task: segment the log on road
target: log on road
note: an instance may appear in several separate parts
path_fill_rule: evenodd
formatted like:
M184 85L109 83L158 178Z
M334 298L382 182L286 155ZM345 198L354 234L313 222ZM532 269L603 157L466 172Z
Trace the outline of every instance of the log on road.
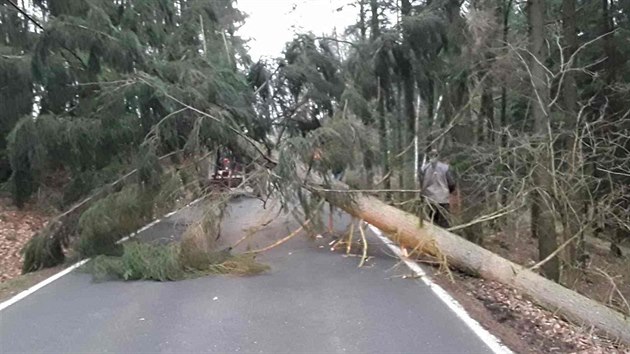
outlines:
M417 247L419 251L435 256L445 256L449 265L465 272L508 285L527 295L536 303L578 325L592 326L606 332L609 336L630 344L630 318L599 303L497 255L448 231L427 223L421 226L418 217L391 206L374 197L365 195L355 195L353 203L344 203L332 192L320 192L332 203L354 216L368 222L381 230L390 238L404 247L413 249Z
M348 190L348 185L335 181L326 183L321 176L309 174L305 165L298 165L296 171L299 178L307 182L304 187L328 200L332 204L380 229L392 240L405 247L439 257L445 257L449 265L464 272L513 287L530 298L539 305L578 325L594 327L625 343L630 345L630 318L596 301L586 297L487 250L459 236L426 222L421 226L418 217L391 206L374 197L358 193L353 193L353 202L348 204L348 199L340 196L338 192L328 191L321 188L329 185L338 190ZM266 157L274 166L278 159Z

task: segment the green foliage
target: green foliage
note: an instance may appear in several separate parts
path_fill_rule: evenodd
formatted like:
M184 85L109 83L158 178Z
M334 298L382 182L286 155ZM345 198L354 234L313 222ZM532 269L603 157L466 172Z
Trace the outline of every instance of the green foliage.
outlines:
M0 5L0 37L3 41L0 45L0 183L4 182L12 175L7 150L7 136L22 116L29 115L33 109L34 91L32 74L30 68L31 56L28 50L31 45L36 39L37 34L28 31L26 20L7 4Z
M52 267L62 263L65 259L61 241L59 239L51 237L45 233L39 233L30 240L22 251L25 256L22 267L22 272L25 273L32 272L44 268Z
M118 138L124 138L129 136L124 128L119 129L121 123L129 117L121 117L117 125L104 125L105 121L75 117L64 117L48 115L35 118L25 117L16 125L8 138L8 150L13 171L12 183L14 199L19 206L42 184L42 177L52 171L63 170L71 172L73 179L77 179L70 188L70 195L65 199L69 202L75 200L89 192L97 183L92 181L97 175L110 176L119 168L124 167L115 161L116 155L129 152L129 145L115 143Z
M108 255L120 254L123 247L115 243L121 238L135 231L150 221L152 214L153 197L151 193L137 185L129 185L118 192L112 193L98 201L82 214L79 220L79 237L78 250L82 256L89 257L101 254Z
M86 265L86 270L92 274L95 280L108 280L112 279L137 280L173 281L213 274L229 274L242 276L259 274L269 270L268 266L256 262L252 255L231 255L228 250L210 252L203 255L203 260L199 253L194 260L183 255L178 244L156 245L144 243L132 242L124 244L124 249L121 256L117 257L100 255Z
M187 184L182 183L181 175L186 169L176 170L162 175L159 185L152 188L143 187L130 178L130 182L115 192L111 192L114 188L98 190L92 197L94 201L84 204L61 217L53 220L31 240L27 244L23 250L25 257L23 272L29 272L61 263L64 259L64 247L72 247L81 256L121 254L122 246L116 243L122 237L138 229L152 219L191 201L198 191L194 180ZM104 176L92 176L96 181Z
M341 101L343 104L345 109L347 104L347 109L348 109L359 117L360 117L368 124L372 122L372 106L371 108L368 101L354 86L347 86L343 92L341 96Z
M184 274L178 260L178 251L176 245L156 245L132 242L124 245L124 249L120 257L115 257L102 255L95 258L90 266L95 279L103 280L109 277L117 279L132 280L146 280L169 281L182 279Z
M21 116L29 114L32 109L33 92L32 91L32 76L30 70L30 57L26 55L10 56L6 57L2 47L0 47L0 152L6 148L6 140L7 135L12 129Z
M118 177L117 172L123 168L119 164L113 163L102 169L97 171L90 170L75 172L68 184L64 186L63 191L62 202L57 207L60 209L79 201L83 197L89 194L100 187L115 180Z
M155 214L160 215L179 207L186 201L192 199L188 192L196 186L185 186L181 175L184 171L180 170L181 171L175 171L163 174L161 179L159 191L155 194L154 201L154 206Z
M370 22L367 8L359 27L374 33L356 40L349 35L339 43L304 33L289 43L276 69L260 62L253 65L235 31L244 19L231 0L133 1L35 0L46 30L31 34L20 18L3 11L0 33L4 41L0 49L0 124L8 132L7 152L13 176L9 182L17 204L21 205L55 173L63 172L71 182L63 187L65 203L73 203L136 165L135 183L96 202L79 220L81 247L84 254L125 253L114 242L190 194L182 189L196 187L195 172L187 168L173 174L160 157L182 149L184 158L225 146L254 160L237 131L267 146L270 153L279 152L278 166L265 179L287 199L298 200L306 213L316 212L322 200L302 190L305 182L297 171L304 166L328 183L332 171L364 168L364 182L355 185L372 186L379 177L391 176L383 182L385 189L396 176L402 189L411 181L414 124L419 117L421 151L437 136L437 143L476 194L470 198L486 203L489 189L510 197L528 174L531 145L531 81L518 56L524 54L528 23L521 3L508 10L495 8L509 2L469 2L466 9L461 1L404 1L401 7L391 1L371 1L375 16ZM579 162L592 171L581 174L595 199L609 189L627 186L627 128L627 83L630 74L627 43L629 26L626 2L614 1L606 11L599 2L580 2L578 46L612 29L602 28L605 10L615 31L583 48L573 66L578 88L579 104L584 113L575 132L587 136L575 151L598 150L599 156ZM212 254L219 224L214 223L223 210L218 208L210 219L199 221L177 248L129 250L135 256L148 255L161 259L158 273L111 258L114 273L164 279L178 277L172 258L175 251L179 269L209 272L225 254ZM552 133L557 135L557 176L568 177L557 186L570 185L577 178L567 171L565 138L575 133L564 131L563 123L576 121L573 113L566 114L562 94L550 110ZM26 269L59 262L67 236L35 239L28 247ZM550 7L549 60L542 60L556 79L560 58L555 39L565 40L559 31L561 14L556 0ZM496 35L502 28L493 28L475 37L475 26L498 26L500 18L473 24L473 12L510 15L505 41ZM34 120L29 116L35 97L41 98L40 114ZM505 91L505 114L500 117L499 93ZM398 24L387 23L391 10L401 17ZM552 95L562 82L553 79ZM323 158L313 161L315 151L319 150Z
M408 39L408 43L421 63L426 65L432 61L446 44L447 40L446 32L447 30L445 20L432 9L426 9L418 13L403 17L402 28Z
M11 190L14 197L14 200L18 207L21 207L36 188L35 184L37 176L34 166L41 158L41 154L40 147L32 143L38 140L36 138L35 124L30 117L26 117L19 122L11 133L8 138L8 149L10 156L11 167L12 171L11 184Z
M7 108L13 120L30 112L33 105L33 86L40 90L40 114L34 122L14 129L15 140L8 154L15 165L12 191L16 202L21 204L42 185L45 177L61 169L70 173L72 181L65 201L75 201L108 178L96 178L118 167L119 174L132 160L140 166L140 180L148 186L155 186L160 179L156 163L157 157L188 146L196 151L204 147L213 148L232 139L225 125L241 130L262 141L270 127L261 125L254 112L252 90L244 74L237 69L240 65L247 66L251 63L242 48L243 42L232 33L244 18L230 0L212 1L182 0L176 8L174 2L141 0L123 4L113 1L94 1L62 0L54 2L41 0L34 3L46 18L45 29L37 36L27 54L0 58L0 75L13 85L10 92L25 92L0 101L2 105L16 106L19 97L19 109ZM214 116L224 124L202 118L190 111L169 115L182 107L172 98L180 100ZM150 149L136 153L143 143L145 138L151 138ZM2 128L12 129L13 124L5 124L1 115ZM3 19L0 31L11 31L12 27L5 28ZM199 35L203 25L205 43ZM0 47L0 54L5 54L4 47Z
M354 117L347 117L337 116L327 121L320 129L318 129L312 132L308 139L311 148L318 148L322 153L322 158L318 162L314 164L314 168L320 172L326 174L326 171L340 171L352 168L354 163L360 160L358 157L362 154L371 153L373 156L378 154L378 146L376 142L376 132Z
M285 50L285 60L279 68L275 86L279 92L288 91L291 99L295 105L301 100L310 100L313 104L313 109L304 117L300 117L299 121L318 121L322 115L332 116L334 112L333 102L338 100L343 90L343 83L339 71L340 63L325 40L317 40L311 35L300 35L288 44Z

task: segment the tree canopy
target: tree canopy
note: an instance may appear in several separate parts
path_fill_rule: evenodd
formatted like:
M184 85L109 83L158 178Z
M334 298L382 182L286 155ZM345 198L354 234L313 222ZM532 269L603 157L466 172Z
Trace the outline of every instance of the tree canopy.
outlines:
M423 203L416 192L424 153L435 147L458 173L464 202L458 221L467 237L481 243L484 234L501 228L508 210L531 210L532 233L540 239L541 259L551 255L559 259L543 268L547 276L559 280L560 270L572 268L579 258L581 233L586 229L610 228L617 243L629 234L630 139L630 48L630 2L621 0L591 1L569 0L515 2L511 0L355 0L356 19L342 35L319 36L312 33L297 34L276 60L256 61L248 56L246 43L237 33L246 18L234 1L170 0L37 0L23 13L6 1L0 5L0 176L19 207L36 195L49 193L50 204L62 211L134 169L133 180L143 189L159 188L165 180L164 160L175 165L226 146L265 173L266 192L299 199L306 209L318 204L315 196L304 193L297 169L302 165L323 176L345 169L345 180L353 188L387 190L379 195L386 201L417 212ZM559 244L576 240L565 254L552 255Z

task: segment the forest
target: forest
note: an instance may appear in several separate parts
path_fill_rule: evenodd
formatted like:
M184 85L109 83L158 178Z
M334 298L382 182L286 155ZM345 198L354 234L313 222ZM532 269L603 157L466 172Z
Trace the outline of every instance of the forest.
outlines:
M3 0L0 5L0 191L18 207L33 203L58 215L24 247L24 273L59 264L69 258L120 254L118 240L153 219L206 194L207 159L228 148L246 167L249 183L261 199L278 198L299 217L311 220L322 206L323 199L393 234L393 238L413 249L413 242L425 241L415 249L463 270L529 290L540 302L555 307L556 289L571 289L605 305L613 324L603 329L623 338L630 310L630 0L358 0L342 3L357 13L352 25L335 34L298 33L276 60L252 58L238 30L248 18L233 0ZM448 231L423 225L426 207L420 186L423 162L434 148L455 172L458 188ZM500 273L506 259L546 278L543 284L536 274L520 282ZM213 219L199 222L205 233L218 228L225 198L218 197ZM496 267L476 266L470 255L496 255ZM568 309L563 315L575 321L584 320L589 311ZM344 170L343 182L334 181L330 174Z

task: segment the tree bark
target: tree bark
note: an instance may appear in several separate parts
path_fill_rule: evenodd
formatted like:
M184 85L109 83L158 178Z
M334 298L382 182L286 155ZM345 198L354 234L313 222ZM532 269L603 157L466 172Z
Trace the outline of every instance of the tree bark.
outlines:
M532 117L534 121L534 137L540 143L535 145L533 179L534 185L537 189L533 194L532 219L532 235L538 239L539 259L544 259L555 251L558 245L556 236L553 209L548 205L553 202L549 197L552 193L551 156L550 148L551 142L547 130L549 122L548 102L549 98L549 89L545 75L545 69L538 63L545 63L545 49L544 45L545 33L545 0L528 0L527 6L528 10L529 32L530 51L532 57L528 64L531 72L532 92L532 98L534 102L532 106ZM560 277L560 267L558 257L554 257L542 266L545 275L550 279L558 281Z
M380 36L379 22L378 15L378 4L377 0L370 0L370 10L371 14L370 21L370 41L372 42ZM365 182L366 188L370 188L374 182L373 168L375 160L375 157L371 150L366 150L363 157L364 161L365 175Z
M481 96L480 117L481 115L480 128L480 139L487 140L488 143L493 142L494 138L494 134L495 129L494 124L494 100L492 92L493 82L492 78L487 77L484 82Z
M512 0L508 0L506 4L504 1L504 6L502 9L503 14L502 43L505 47L507 52L509 52L507 45L509 30L509 20L512 7ZM501 91L501 116L500 120L501 128L504 128L508 126L507 113L507 90L505 84L502 84ZM501 146L507 147L507 135L501 134Z
M366 0L360 0L359 3L360 7L359 24L360 37L362 41L365 41L366 37L366 31L365 10Z
M396 119L395 123L396 132L395 139L396 139L395 143L396 149L395 147L396 155L400 155L405 147L406 147L404 143L404 136L403 132L405 124L404 123L404 116L401 105L402 99L402 85L399 79L397 83L396 96ZM402 156L395 161L398 171L398 188L403 190L404 186L404 175L402 165L404 164L401 162ZM399 200L402 201L406 199L405 193L400 192L399 195Z
M605 60L602 64L605 71L605 75L604 77L607 84L610 84L615 81L617 70L617 57L612 34L609 34L603 38L603 43L605 56ZM610 14L610 4L609 0L601 0L602 6L602 34L606 34L611 32L615 29Z
M592 326L608 334L612 338L630 344L630 318L598 302L588 298L553 281L545 278L519 265L501 257L455 234L426 222L421 223L418 217L387 204L375 197L358 193L348 194L322 189L323 185L330 186L335 190L349 190L348 186L335 180L325 185L322 177L313 174L307 175L305 165L298 169L298 176L308 182L304 187L326 199L333 205L362 220L380 229L388 238L404 247L445 260L448 266L485 279L499 282L519 291L542 307L578 325Z
M483 41L483 47L484 51L483 56L484 60L481 64L481 69L479 73L479 78L483 80L482 85L482 90L480 102L479 141L484 141L488 143L492 143L496 141L496 130L494 106L494 96L493 92L494 84L491 71L495 59L495 55L493 49L496 44L498 31L492 30ZM495 1L485 1L477 0L473 5L479 9L491 9L494 16L498 19L498 8Z
M376 0L371 0L370 3L371 16L370 23L371 30L370 39L373 41L380 36L379 18L378 15L378 1Z
M445 257L449 265L464 272L508 285L528 296L536 303L576 324L593 326L626 343L630 343L630 320L621 314L599 303L528 270L450 232L425 222L421 226L418 217L386 204L374 197L362 195L356 195L352 203L345 202L334 192L318 192L331 202L348 213L369 223L383 231L390 239L409 249L417 249L422 252L438 257ZM337 184L335 188L344 188L344 184Z
M377 107L379 119L379 129L380 147L382 160L383 170L383 176L387 176L390 170L389 161L389 149L388 132L386 119L385 114L385 98L384 96L386 91L381 86L379 80L378 91L378 107ZM391 189L391 181L389 177L387 177L384 182L384 189Z
M581 159L573 154L573 147L579 137L576 130L576 120L578 93L574 71L567 71L564 80L564 85L561 89L563 94L563 103L568 131L564 142L569 171L568 175L573 176L580 176ZM578 40L576 26L576 0L563 0L562 5L562 15L564 48L564 58L568 61L578 48ZM583 216L575 213L582 211L581 194L579 181L576 181L577 189L569 193L568 205L564 209L564 242L580 231L581 217ZM573 264L577 261L577 251L576 242L566 247L564 254L565 263ZM583 244L583 232L582 236L578 238L578 246Z
M403 100L404 114L407 132L404 145L406 147L413 143L415 136L416 115L414 106L415 94L415 82L413 72L413 68L411 60L412 50L409 41L409 36L407 32L403 30L402 37L403 37L402 46L403 54L404 58L400 66L403 86ZM409 176L406 187L411 189L416 184L412 177L414 173L407 168L413 165L414 150L410 148L403 158L403 170L406 176ZM406 17L411 15L412 6L410 0L401 0L401 14L403 18L403 22L408 21Z

